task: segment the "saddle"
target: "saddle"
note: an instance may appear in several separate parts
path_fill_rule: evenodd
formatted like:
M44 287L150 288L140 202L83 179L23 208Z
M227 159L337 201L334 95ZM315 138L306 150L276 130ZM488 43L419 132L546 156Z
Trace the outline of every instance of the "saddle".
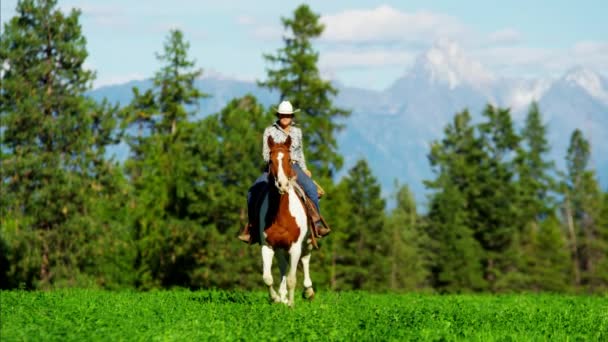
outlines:
M261 243L261 239L259 226L261 222L266 222L270 224L274 219L273 215L277 212L278 207L267 207L266 216L263 221L259 217L261 209L265 202L278 205L278 192L270 190L269 186L260 186L257 188L252 188L251 193L252 197L251 204L248 209L249 224L251 225L249 230L251 238L250 241L251 244ZM324 228L329 229L329 226L323 217L319 214L313 201L307 196L302 188L296 183L294 188L306 211L309 231L309 238L314 248L318 249L317 239L320 238L315 223L319 221ZM270 199L274 196L273 200ZM266 201L267 196L268 200Z
M319 213L313 201L309 198L301 187L296 183L294 188L304 207L307 215L307 219L311 242L314 248L318 249L317 239L321 237L318 232L317 227L315 223L320 222L323 228L329 229L329 226L324 219ZM325 193L321 187L315 182L313 181L319 190L319 199Z

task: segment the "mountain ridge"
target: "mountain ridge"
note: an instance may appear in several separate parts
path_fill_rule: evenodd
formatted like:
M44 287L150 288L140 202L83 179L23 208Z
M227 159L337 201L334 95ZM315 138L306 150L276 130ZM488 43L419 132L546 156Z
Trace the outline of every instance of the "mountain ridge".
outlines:
M381 91L350 87L336 82L339 93L334 102L337 106L352 110L352 116L345 120L346 129L338 134L339 151L345 157L345 166L338 176L342 176L360 158L367 158L387 197L392 193L395 179L410 185L420 203L425 201L422 180L433 178L427 159L430 142L442 137L444 128L456 112L468 109L475 121L480 119L481 112L487 103L511 108L515 126L521 127L530 102L537 101L548 129L548 139L552 148L550 156L562 170L570 134L578 127L592 143L592 162L605 188L608 184L608 137L608 102L603 98L608 92L608 79L600 73L581 67L571 68L560 77L553 79L543 78L531 79L498 77L488 72L480 63L470 60L459 47L450 43L441 43L420 56L410 69L385 90ZM196 85L204 92L213 95L201 101L201 117L217 112L232 98L253 94L265 106L275 105L279 94L258 87L257 83L212 75L197 80ZM106 97L111 101L125 104L130 101L132 85L147 88L152 85L150 79L97 88L89 93L97 100ZM474 70L476 75L462 76L468 70ZM444 65L443 69L433 69L437 64ZM457 61L445 60L453 56Z

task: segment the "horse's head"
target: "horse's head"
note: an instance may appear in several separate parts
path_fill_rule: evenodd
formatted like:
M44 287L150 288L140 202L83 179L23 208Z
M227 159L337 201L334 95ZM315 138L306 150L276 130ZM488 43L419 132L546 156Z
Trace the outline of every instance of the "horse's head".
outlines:
M272 137L268 137L268 145L270 150L269 169L269 174L280 194L286 193L291 185L291 181L296 177L295 171L292 167L290 155L291 138L289 137L282 143L276 143Z

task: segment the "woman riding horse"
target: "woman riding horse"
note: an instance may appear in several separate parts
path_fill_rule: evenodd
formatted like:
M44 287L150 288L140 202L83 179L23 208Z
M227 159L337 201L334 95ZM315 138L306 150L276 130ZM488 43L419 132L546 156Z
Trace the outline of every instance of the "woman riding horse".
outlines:
M319 202L317 188L311 177L311 172L307 169L303 149L302 136L302 132L300 128L294 126L293 119L295 114L299 109L293 110L292 104L288 101L282 101L276 110L277 120L274 124L266 128L263 135L263 157L265 162L268 163L270 158L269 153L268 138L271 137L275 142L280 143L284 142L288 137L291 137L290 157L293 163L293 168L297 175L297 182L303 189L306 194L314 203L317 210L320 216ZM251 206L252 194L251 189L268 185L268 172L264 172L256 181L248 193L247 199L249 208ZM250 221L239 236L239 239L250 244L251 237L249 232L252 218L250 217ZM323 225L321 221L317 221L315 224L318 236L326 236L331 230Z

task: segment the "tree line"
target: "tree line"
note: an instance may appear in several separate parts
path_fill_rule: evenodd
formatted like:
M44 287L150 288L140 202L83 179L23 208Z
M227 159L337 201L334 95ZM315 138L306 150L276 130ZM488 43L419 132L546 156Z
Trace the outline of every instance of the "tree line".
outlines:
M1 175L0 286L4 288L47 289L70 287L158 289L177 287L194 288L259 289L262 283L259 248L241 243L234 237L247 220L246 191L262 171L261 144L262 130L274 120L273 109L263 107L252 94L232 100L219 112L197 120L199 100L207 96L193 85L203 72L188 54L189 44L180 30L169 31L158 59L159 67L150 90L134 89L131 103L94 102L86 95L96 75L83 66L88 55L77 9L65 14L54 0L19 0L15 17L6 23L0 42L1 88ZM467 292L472 291L509 292L514 291L600 292L608 288L608 193L602 190L590 162L590 144L579 130L572 132L564 171L559 171L548 157L547 129L538 106L531 104L523 129L515 129L509 110L487 105L479 123L473 123L469 111L457 112L439 140L432 143L428 156L434 177L424 183L430 191L428 209L420 211L408 186L396 183L392 190L396 206L388 212L379 184L366 160L360 160L338 181L334 176L343 166L335 137L351 112L333 105L337 90L320 76L317 64L319 55L312 42L324 32L317 14L304 4L282 21L286 33L280 50L263 56L268 64L267 77L258 84L278 92L277 102L286 98L304 111L295 118L302 128L309 169L328 193L320 206L334 231L313 254L311 270L316 287L339 290ZM121 142L129 145L129 156L123 163L108 157L107 149Z

